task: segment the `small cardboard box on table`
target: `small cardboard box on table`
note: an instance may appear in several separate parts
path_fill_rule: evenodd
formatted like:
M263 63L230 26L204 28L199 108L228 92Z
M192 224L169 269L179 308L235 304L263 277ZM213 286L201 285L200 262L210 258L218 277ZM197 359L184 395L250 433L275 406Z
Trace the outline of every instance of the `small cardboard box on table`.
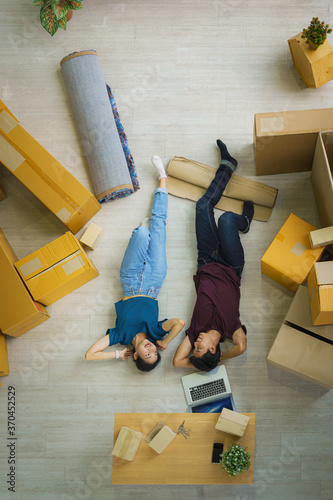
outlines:
M113 448L112 452L112 456L118 457L125 460L129 461L133 461L137 452L139 446L143 436L143 433L127 428L129 427L122 426L120 430L119 434Z
M332 368L333 350L333 326L314 326L312 323L309 296L307 288L301 285L297 291L285 318L269 353L267 358L267 362L284 370L305 379L329 389L333 389L333 372Z
M155 451L160 455L176 436L176 433L162 422L159 422L146 437L146 441L149 445Z
M0 228L0 274L2 282L0 289L0 329L4 334L17 337L30 330L34 327L49 319L49 315L43 305L33 300L28 290L15 269L15 264L17 258L5 236Z
M219 417L215 427L216 429L226 433L241 437L243 436L249 421L250 417L230 410L224 407Z
M315 229L314 227L293 214L290 214L271 244L266 251L261 260L261 272L283 286L294 292L296 291L299 285L304 284L313 265L321 256L325 250L325 247L321 247L312 249L310 244L309 233Z
M9 374L8 356L7 351L6 338L5 334L4 334L0 332L0 376L5 376Z
M20 125L18 121L0 99L0 162L20 181L59 219L74 233L78 232L101 208L94 195L78 181L75 177L46 150Z
M300 33L289 39L288 42L294 65L307 87L312 88L318 88L333 79L333 51L327 40L320 46L316 49L311 48L302 37L302 33Z
M333 129L333 108L327 108L325 109L317 109L254 114L254 141L256 168L256 175L265 175L309 171L311 170L315 151L318 132Z
M308 287L312 320L313 325L324 325L333 324L333 261L327 261L325 262L321 262L315 263L310 272L308 278Z
M78 240L72 233L67 232L62 236L15 263L15 267L29 290L34 299L48 306L94 278L98 276L98 272L91 261L86 254Z
M333 182L332 178L333 160L333 130L319 133L317 139L315 152L313 160L311 176L311 181L317 207L320 220L321 226L325 227L333 225Z

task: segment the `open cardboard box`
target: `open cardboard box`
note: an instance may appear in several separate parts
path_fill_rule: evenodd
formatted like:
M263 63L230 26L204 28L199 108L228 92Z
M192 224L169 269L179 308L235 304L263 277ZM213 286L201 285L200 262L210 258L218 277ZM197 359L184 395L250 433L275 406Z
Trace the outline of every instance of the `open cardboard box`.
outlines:
M333 130L330 131L322 132L318 134L312 168L311 177L312 186L318 210L320 221L322 227L333 226L333 182L332 178L333 160Z
M310 272L308 279L308 286L312 321L314 325L320 325L333 324L333 261L327 261L325 262L321 262L315 263Z
M333 325L315 326L312 323L310 305L308 290L305 286L299 286L291 305L268 355L267 362L300 377L329 389L333 389L333 371L332 367L333 353Z
M312 166L318 133L326 130L333 129L333 108L328 108L324 109L318 109L291 111L286 111L255 114L254 119L254 142L256 166L256 175L262 175L277 174L295 172L310 171Z

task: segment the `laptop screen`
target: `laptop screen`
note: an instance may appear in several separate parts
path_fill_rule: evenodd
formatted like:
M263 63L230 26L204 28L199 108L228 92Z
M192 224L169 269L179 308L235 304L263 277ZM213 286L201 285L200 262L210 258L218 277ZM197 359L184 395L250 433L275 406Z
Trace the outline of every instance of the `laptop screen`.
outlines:
M189 410L193 413L221 413L222 409L225 408L235 411L235 408L233 400L231 397L227 397L220 400L214 401L196 406L191 406Z

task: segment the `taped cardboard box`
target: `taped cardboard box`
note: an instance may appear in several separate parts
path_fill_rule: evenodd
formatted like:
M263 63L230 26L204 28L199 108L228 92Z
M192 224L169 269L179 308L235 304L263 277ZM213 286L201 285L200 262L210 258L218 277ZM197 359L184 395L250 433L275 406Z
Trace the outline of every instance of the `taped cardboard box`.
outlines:
M221 210L232 211L241 215L244 201L251 199L254 204L254 219L261 221L268 221L274 207L278 191L277 189L260 182L238 176L233 174L220 200L215 207ZM216 174L216 168L191 160L181 157L174 156L171 160L168 166L167 188L170 194L183 198L198 201L205 193Z
M146 438L146 440L151 448L160 455L176 436L176 433L162 422L159 422L148 435Z
M8 358L6 340L6 336L2 333L0 331L0 376L4 376L9 375L9 369Z
M332 368L333 350L333 325L314 326L312 322L308 290L305 286L300 286L297 291L291 305L268 355L267 362L284 370L305 379L329 389L333 389L333 372Z
M2 282L0 289L0 329L4 334L17 337L28 331L47 320L49 316L44 306L34 301L24 283L16 271L14 263L18 260L5 236L0 228L0 274Z
M333 108L317 109L293 111L288 111L254 114L254 141L256 168L256 175L265 175L295 172L310 171L312 167L318 133L326 130L333 129Z
M290 214L271 244L266 251L261 260L261 272L283 286L294 292L300 284L304 284L314 263L319 260L326 247L312 249L310 244L309 235L310 231L314 230L314 227L293 214Z
M104 234L104 230L95 224L94 223L90 223L86 231L85 231L80 239L80 242L92 250L96 248L100 241L103 234Z
M311 181L317 207L320 220L321 226L325 227L333 225L333 182L332 178L333 160L333 130L327 132L323 132L318 135L315 152L313 160L311 176Z
M215 427L216 429L229 434L235 435L241 437L243 436L249 421L250 417L230 410L224 407L219 417Z
M0 201L1 201L6 198L7 198L7 196L5 192L4 191L0 185Z
M326 262L321 262L315 263L310 272L308 279L308 287L312 320L313 325L324 325L333 324L333 261L328 261Z
M309 232L310 243L312 248L317 248L322 246L326 246L333 243L333 226L329 226L324 228Z
M20 125L18 121L0 99L0 162L19 180L53 213L74 233L78 232L101 208L94 195L78 181L75 177L46 150Z
M89 281L94 278L99 274L91 261L86 254L78 240L72 233L68 232L59 238L15 263L16 268L33 297L44 305L49 305L53 303Z
M123 459L129 461L133 461L137 452L139 446L143 436L142 432L135 431L123 426L120 430L119 434L115 443L112 451L112 455Z

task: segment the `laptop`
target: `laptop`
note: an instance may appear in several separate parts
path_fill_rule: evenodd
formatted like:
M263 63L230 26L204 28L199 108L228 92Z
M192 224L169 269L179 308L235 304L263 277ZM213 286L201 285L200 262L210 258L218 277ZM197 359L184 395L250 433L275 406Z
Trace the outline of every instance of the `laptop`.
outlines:
M197 413L220 413L224 407L229 409L235 411L235 407L230 385L225 367L222 364L208 372L198 372L187 375L181 377L183 387L190 412Z

